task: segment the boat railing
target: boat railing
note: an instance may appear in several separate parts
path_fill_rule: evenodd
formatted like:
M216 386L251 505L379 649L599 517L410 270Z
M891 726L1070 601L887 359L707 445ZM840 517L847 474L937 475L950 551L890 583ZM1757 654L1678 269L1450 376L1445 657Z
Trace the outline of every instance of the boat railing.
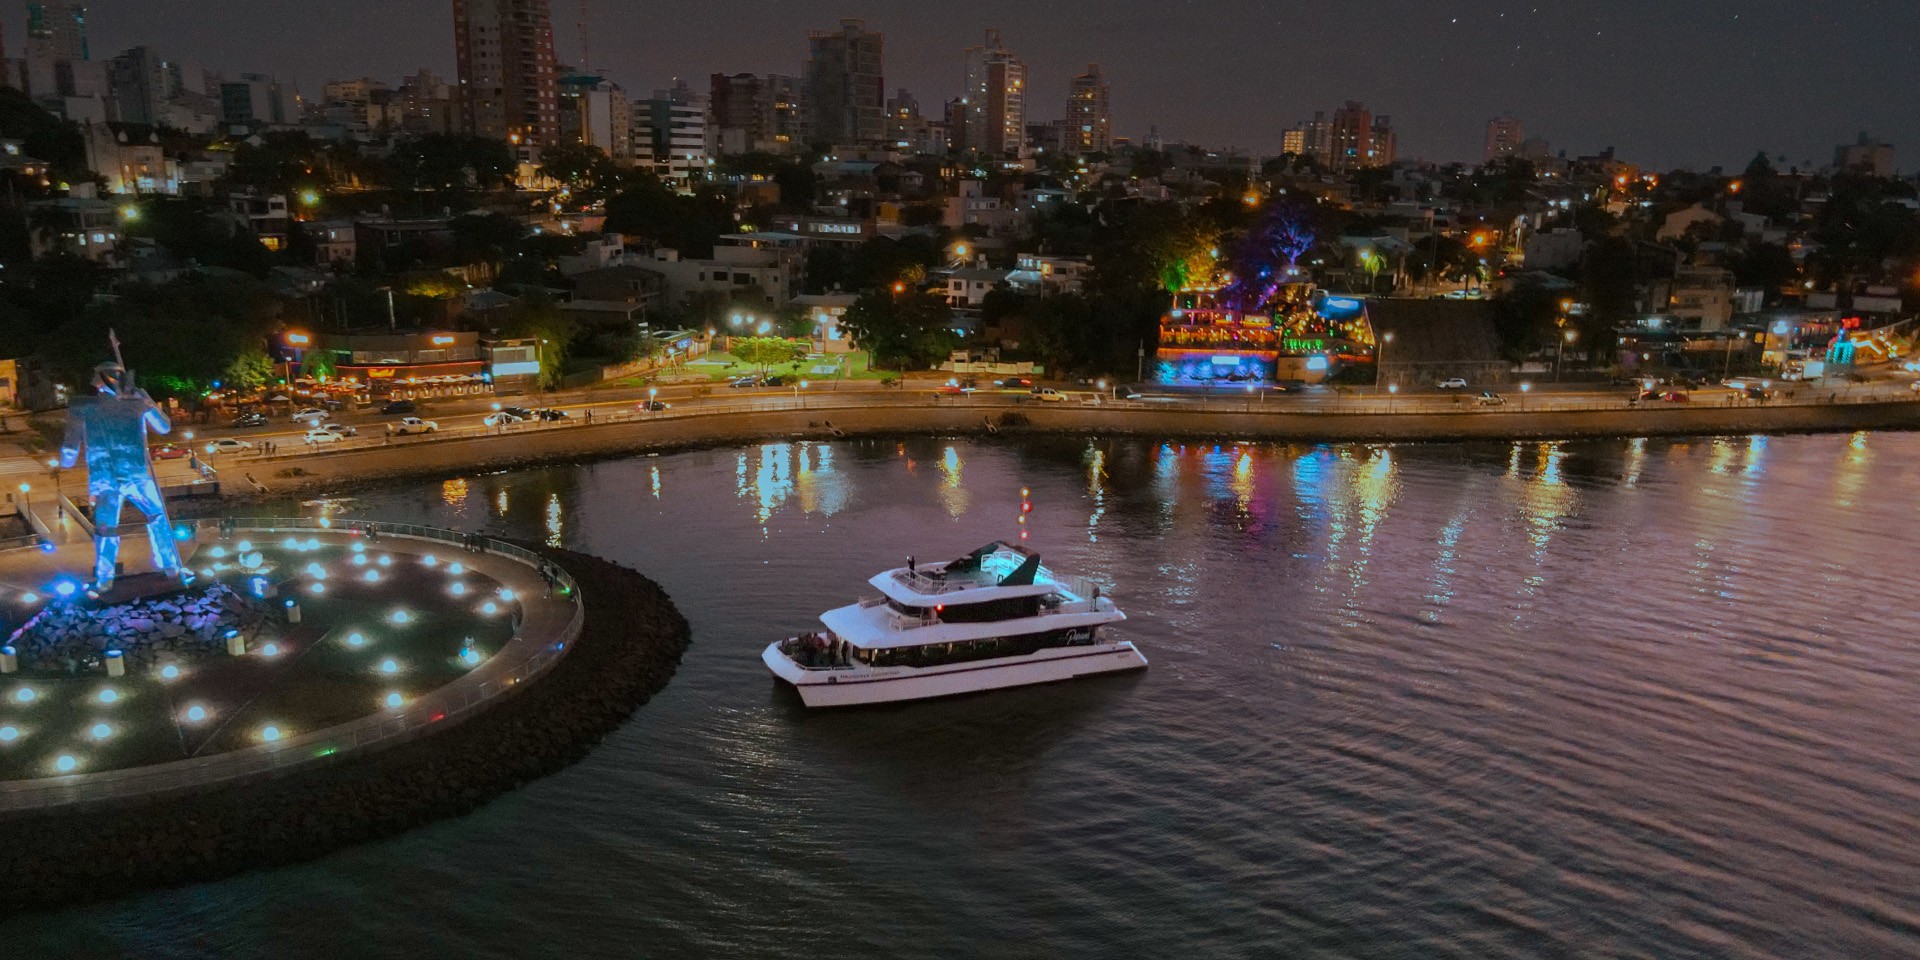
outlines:
M934 595L995 585L997 580L990 575L976 574L958 574L952 578L931 575L917 571L899 570L893 575L898 582L920 594Z

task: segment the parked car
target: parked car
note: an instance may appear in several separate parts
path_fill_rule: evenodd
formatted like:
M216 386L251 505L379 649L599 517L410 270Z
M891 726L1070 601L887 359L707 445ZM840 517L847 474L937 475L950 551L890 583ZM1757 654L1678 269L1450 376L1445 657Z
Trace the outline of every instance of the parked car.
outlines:
M325 444L339 443L346 439L343 435L323 429L316 428L307 432L302 439L305 444L311 446Z
M1490 391L1483 391L1475 400L1476 404L1482 406L1501 406L1507 403L1506 398L1497 393Z
M268 426L269 420L265 415L257 412L242 413L234 419L230 425L236 428L254 428Z
M190 452L187 447L179 444L169 443L152 448L151 455L154 459L165 460L181 459L189 456Z
M1043 402L1064 402L1068 397L1053 388L1039 387L1032 390L1030 396L1035 400Z
M1468 388L1469 385L1465 378L1449 378L1437 381L1435 385L1437 389L1446 390L1463 390Z
M637 408L643 412L655 412L664 411L670 409L671 404L663 401L655 400L645 400L638 403Z
M387 424L387 432L392 435L430 434L438 431L438 426L436 422L423 420L416 417L406 417L396 422Z
M290 418L294 423L301 423L318 424L326 420L329 415L327 411L316 408L306 408L293 413Z
M491 427L500 427L523 422L524 418L501 410L488 415L482 420L485 425Z
M381 414L386 415L410 415L417 412L417 406L412 400L396 400L388 403L381 408Z
M250 451L254 449L254 445L248 441L232 438L223 438L211 442L207 445L206 452L210 454L232 454Z

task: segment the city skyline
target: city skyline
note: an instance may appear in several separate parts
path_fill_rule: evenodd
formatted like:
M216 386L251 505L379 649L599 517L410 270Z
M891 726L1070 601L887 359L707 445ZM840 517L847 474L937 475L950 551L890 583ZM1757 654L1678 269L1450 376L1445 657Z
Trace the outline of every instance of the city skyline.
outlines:
M1070 80L1092 62L1103 63L1113 94L1116 135L1142 140L1154 126L1163 139L1277 154L1283 131L1326 105L1357 99L1394 118L1403 157L1477 161L1488 119L1510 111L1557 151L1588 155L1608 146L1657 167L1741 166L1760 148L1791 163L1826 164L1833 147L1864 131L1899 145L1903 132L1920 126L1920 108L1900 92L1920 80L1912 37L1920 34L1920 11L1867 0L1842 0L1814 13L1772 2L1744 11L1677 10L1651 0L1564 4L1550 11L1507 0L1462 9L1392 0L1367 13L1313 0L1276 8L1246 0L1228 0L1179 10L1171 28L1160 8L1123 0L1077 29L1062 29L1060 13L996 0L973 5L964 16L930 3L892 9L804 0L773 10L733 0L702 4L657 0L642 11L607 0L591 0L592 65L633 92L668 87L677 76L697 86L712 72L800 73L808 34L859 16L887 39L886 91L907 88L925 105L959 95L964 77L963 51L991 27L1028 63L1031 121L1064 117ZM142 43L228 73L270 71L311 95L327 80L366 75L394 79L425 66L450 77L455 73L450 0L340 0L296 10L263 9L236 23L218 0L170 0L168 17L157 18L123 0L90 3L89 38L96 60ZM562 64L581 60L577 5L562 2L554 12L556 52ZM25 22L24 0L0 4L11 54L18 55ZM1834 70L1836 49L1872 71ZM1296 71L1274 64L1297 55Z

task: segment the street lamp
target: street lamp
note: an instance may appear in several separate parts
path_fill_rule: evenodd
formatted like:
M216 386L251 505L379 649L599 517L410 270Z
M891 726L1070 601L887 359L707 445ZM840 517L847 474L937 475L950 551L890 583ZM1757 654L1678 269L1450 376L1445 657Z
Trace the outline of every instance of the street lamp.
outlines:
M1389 400L1389 413L1393 411L1395 397L1397 396L1398 388L1398 384L1391 384L1388 386Z
M1567 330L1557 347L1555 373L1555 382L1560 382L1564 349L1566 345L1574 342L1577 338L1577 331Z
M648 402L647 409L650 414L656 412L656 400L658 391L656 387L650 387L648 391Z
M802 409L805 409L805 399L801 392L810 385L808 380L802 380L797 382L794 388L794 396L799 403Z
M19 486L19 491L21 492L23 501L23 509L30 510L31 505L30 500L31 484L23 482Z
M1522 395L1521 406L1523 412L1526 408L1526 399L1531 387L1530 382L1522 382L1520 386Z
M1389 331L1384 333L1381 339L1381 344L1376 356L1376 392L1384 375L1384 363L1386 348L1394 339L1394 333Z

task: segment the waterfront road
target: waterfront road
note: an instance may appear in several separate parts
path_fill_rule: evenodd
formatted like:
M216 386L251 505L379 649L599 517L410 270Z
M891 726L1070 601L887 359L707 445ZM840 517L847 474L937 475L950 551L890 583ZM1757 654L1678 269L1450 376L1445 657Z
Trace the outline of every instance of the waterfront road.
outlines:
M1907 379L1861 384L1773 384L1790 390L1790 395L1764 401L1750 400L1740 391L1722 387L1677 390L1685 399L1638 399L1633 388L1586 384L1501 387L1497 399L1483 399L1479 389L1450 391L1427 388L1380 394L1371 390L1226 388L1198 391L1144 389L1132 400L1090 387L1058 387L1063 400L1043 401L1023 389L960 390L937 378L911 380L905 387L884 387L875 382L829 382L801 387L731 388L724 384L662 386L654 390L589 391L543 396L423 401L418 416L437 425L433 434L393 437L387 429L401 418L383 415L375 408L336 414L331 421L355 429L358 434L335 443L309 444L306 426L280 416L264 427L244 429L223 425L179 425L172 437L155 438L188 447L219 471L226 485L243 480L254 467L280 469L311 455L374 447L397 447L457 438L478 439L601 423L681 418L706 413L862 407L906 404L980 408L986 418L1013 411L1077 406L1202 414L1322 414L1423 417L1438 414L1485 416L1526 413L1799 406L1903 401L1917 398ZM33 488L26 495L84 489L84 470L51 470L46 454L0 457L0 490L13 497L22 482ZM184 485L200 478L188 459L182 458L155 460L163 486ZM495 408L519 406L558 411L565 419L498 423ZM234 452L208 452L214 441L232 438L249 445ZM668 409L646 409L655 400Z

